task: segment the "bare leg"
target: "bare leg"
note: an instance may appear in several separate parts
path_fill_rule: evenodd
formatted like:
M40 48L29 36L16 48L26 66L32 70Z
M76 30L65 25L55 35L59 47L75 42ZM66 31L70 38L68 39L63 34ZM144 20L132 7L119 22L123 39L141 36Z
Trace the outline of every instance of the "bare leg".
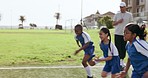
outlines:
M90 66L94 66L95 64L96 63L92 60L91 60L88 62Z
M109 72L102 71L101 76L103 77L101 78L106 78L108 73Z
M144 73L143 78L148 78L148 71Z
M87 75L87 76L92 77L91 70L92 69L88 66L87 62L90 57L89 55L84 55L83 62L82 60L82 65L83 65L86 71Z
M90 57L89 55L84 55L82 62L82 64L85 68L86 67L88 66L87 62Z
M116 74L112 74L111 77L112 78L116 78Z

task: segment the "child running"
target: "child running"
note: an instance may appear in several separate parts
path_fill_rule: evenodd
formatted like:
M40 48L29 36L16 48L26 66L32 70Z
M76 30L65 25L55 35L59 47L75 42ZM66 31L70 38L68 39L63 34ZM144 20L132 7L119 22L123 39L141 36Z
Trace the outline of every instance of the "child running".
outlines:
M109 72L110 73L111 71L111 78L115 78L116 74L120 72L120 60L117 48L116 47L111 41L111 36L110 31L106 28L102 28L99 33L99 36L101 40L100 47L103 52L104 58L95 59L95 61L100 61L98 62L106 61L105 65L101 74L102 78L106 78Z
M143 26L140 27L136 24L130 24L128 25L127 25L124 31L124 39L125 41L129 41L127 45L126 44L126 49L129 57L128 58L125 69L119 74L118 73L119 78L124 78L128 71L130 67L131 64L133 68L133 69L131 78L148 78L148 44L145 40L146 35L145 31L145 27ZM139 36L138 38L136 37Z
M77 44L80 48L77 50L76 50L74 54L76 55L78 53L82 50L84 50L85 53L82 61L82 65L83 65L87 73L87 78L93 78L92 73L91 75L91 70L90 66L94 66L95 64L95 62L91 59L95 56L94 53L94 46L93 42L92 42L90 37L89 34L83 31L83 27L79 24L78 23L75 27L75 30L74 28L76 36L75 37ZM79 41L80 42L82 46L79 45Z

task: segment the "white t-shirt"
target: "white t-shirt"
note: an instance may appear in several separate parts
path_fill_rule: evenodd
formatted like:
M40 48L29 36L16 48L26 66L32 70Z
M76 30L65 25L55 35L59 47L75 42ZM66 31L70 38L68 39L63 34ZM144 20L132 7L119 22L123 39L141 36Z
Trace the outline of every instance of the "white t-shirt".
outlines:
M133 17L131 13L127 12L123 13L120 12L118 13L114 16L113 21L117 21L121 19L123 19L123 22L119 24L118 23L115 27L115 34L118 35L123 35L125 26L129 23L131 23L133 21Z

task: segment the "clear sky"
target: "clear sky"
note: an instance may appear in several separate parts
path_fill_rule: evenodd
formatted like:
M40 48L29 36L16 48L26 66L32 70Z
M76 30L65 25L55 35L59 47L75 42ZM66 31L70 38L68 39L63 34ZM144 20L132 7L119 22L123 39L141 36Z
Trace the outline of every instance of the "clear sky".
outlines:
M34 23L38 25L36 26L53 26L56 24L56 20L54 17L54 16L56 12L60 12L61 14L61 18L59 22L59 24L65 25L66 22L70 21L71 18L73 22L71 23L79 23L79 21L81 18L81 1L83 2L82 13L82 17L85 17L91 14L92 14L96 13L97 9L101 14L108 12L109 11L116 13L119 11L119 5L121 1L122 0L0 0L0 11L1 17L0 26L5 25L9 25L14 26L12 25L17 25L20 23L19 18L21 15L25 16L26 20L24 23L24 25L28 26L30 23Z

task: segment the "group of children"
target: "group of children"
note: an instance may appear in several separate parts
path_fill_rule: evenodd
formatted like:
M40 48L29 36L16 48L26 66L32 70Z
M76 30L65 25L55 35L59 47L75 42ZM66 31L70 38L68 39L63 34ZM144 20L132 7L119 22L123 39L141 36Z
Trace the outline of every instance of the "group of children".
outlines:
M89 35L89 34L83 31L83 27L79 24L78 23L75 27L75 32L76 36L75 37L77 44L80 48L77 50L76 50L74 54L76 55L78 53L82 50L84 50L84 56L82 61L82 65L83 65L87 73L87 78L93 78L93 75L92 75L90 66L94 66L95 65L99 62L105 61L105 65L102 71L101 76L102 78L106 78L107 76L107 74L111 72L111 78L123 78L126 76L127 72L129 69L130 65L132 65L134 70L133 70L132 74L132 78L148 78L148 44L145 39L146 35L145 31L145 27L141 27L136 24L130 24L125 27L124 34L124 40L128 42L126 46L127 54L128 52L128 58L126 66L124 70L122 71L120 71L120 59L117 48L116 47L112 42L111 39L111 35L109 29L105 28L101 28L99 32L99 36L101 40L100 44L99 45L103 53L104 58L96 58L94 54L94 44ZM136 37L139 36L139 38ZM80 42L81 44L81 45L79 44ZM95 57L95 59L92 58Z

